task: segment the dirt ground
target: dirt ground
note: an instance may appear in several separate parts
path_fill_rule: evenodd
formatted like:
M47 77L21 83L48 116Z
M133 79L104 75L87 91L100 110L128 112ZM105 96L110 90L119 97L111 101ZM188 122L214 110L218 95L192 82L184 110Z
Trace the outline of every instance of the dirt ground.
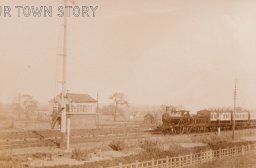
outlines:
M67 164L72 165L77 165L82 164L85 162L90 162L104 160L110 160L114 158L123 157L129 155L134 155L144 150L138 146L142 141L148 140L158 142L159 146L162 150L168 150L172 147L176 147L179 146L185 148L191 148L200 146L204 146L208 145L201 142L194 142L195 137L200 139L215 133L208 133L210 134L192 135L177 135L173 136L153 135L149 137L140 139L129 140L124 142L127 146L121 151L113 151L109 146L109 142L94 143L74 144L71 145L71 149L61 156L57 156L62 152L60 149L46 148L17 149L15 149L11 152L14 154L23 154L29 151L31 153L50 152L54 154L51 160L43 159L37 158L39 159L33 159L29 161L30 166L42 165L46 166L63 165ZM79 149L83 150L90 151L88 156L85 161L78 161L71 158L72 150L80 148ZM256 136L252 135L250 130L244 130L237 133L237 141L248 140L256 140ZM224 136L229 136L230 132L226 132ZM212 164L214 166L220 164L217 162ZM224 163L228 165L230 163ZM206 166L205 164L200 166Z
M191 148L195 147L206 146L205 140L218 137L216 133L204 133L202 134L174 135L170 136L169 134L165 136L161 134L156 135L150 134L144 138L140 138L125 140L121 140L125 143L125 148L121 151L113 151L109 146L111 141L97 142L75 144L71 144L71 149L67 151L64 151L55 147L38 147L18 149L6 150L0 150L0 154L10 153L12 155L39 154L37 153L52 153L52 159L38 158L33 158L27 157L26 159L28 164L33 166L40 165L48 166L59 165L63 165L67 164L76 165L82 164L89 161L110 160L114 158L121 157L129 155L135 155L143 150L139 144L146 140L157 142L159 146L162 150L168 151L170 148L178 146L184 148ZM26 123L21 121L16 124L15 128L2 129L1 131L17 131L21 128L40 129L44 128L49 127L48 122L42 122L42 124L35 122ZM236 141L256 141L256 129L251 130L242 130L236 131ZM78 149L88 151L88 158L84 161L79 161L71 158L72 152L73 149ZM231 139L232 132L228 131L226 132L221 132L221 138L226 139ZM214 165L220 164L216 161L216 163L212 163L214 167ZM256 158L252 157L252 160L256 160ZM209 166L207 165L200 165L203 166Z

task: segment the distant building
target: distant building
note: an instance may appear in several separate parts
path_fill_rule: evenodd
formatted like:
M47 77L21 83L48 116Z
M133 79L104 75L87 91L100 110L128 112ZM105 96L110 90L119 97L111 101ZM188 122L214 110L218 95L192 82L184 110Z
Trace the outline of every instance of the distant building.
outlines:
M150 125L154 124L155 122L155 117L151 114L149 113L145 115L144 118L144 123Z

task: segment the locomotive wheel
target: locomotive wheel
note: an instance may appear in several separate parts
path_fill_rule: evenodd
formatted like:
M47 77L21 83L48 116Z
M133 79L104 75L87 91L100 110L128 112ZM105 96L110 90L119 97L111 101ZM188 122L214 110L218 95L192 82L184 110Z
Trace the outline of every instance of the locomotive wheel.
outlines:
M181 127L177 127L176 130L176 134L183 134L185 130L185 129L182 125Z
M178 124L179 125L178 130L178 134L183 134L185 130L184 123L185 121L182 119L181 119Z
M184 128L182 125L180 134L184 134L185 132L185 126Z
M170 127L169 132L170 135L174 134L174 130L175 129L171 128Z
M189 126L185 128L187 129L185 130L186 132L184 133L188 134L191 133L192 129L193 128Z

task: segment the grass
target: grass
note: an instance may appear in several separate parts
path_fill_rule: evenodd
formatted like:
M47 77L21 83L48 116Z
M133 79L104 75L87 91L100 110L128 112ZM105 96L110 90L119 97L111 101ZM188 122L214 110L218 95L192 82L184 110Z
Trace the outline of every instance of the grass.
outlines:
M9 124L9 128L14 129L15 127L14 121L11 121L10 126Z
M12 160L11 153L4 153L0 154L0 161L11 161Z
M78 148L76 148L72 150L72 153L71 158L72 158L79 161L86 160L87 159L90 152L91 151L86 150L82 150Z
M117 140L115 141L110 142L109 147L115 151L120 151L124 149L126 145L125 145L124 141Z
M158 142L158 141L143 140L145 141L141 142L140 147L145 150L145 151L150 153L151 152L159 152L160 150L160 146Z
M249 134L247 133L251 134L251 131L249 130L240 130L235 132L236 138L234 142L232 139L232 133L231 131L223 133L219 136L216 134L211 133L207 134L199 135L201 134L194 135L190 137L193 143L203 143L209 145L207 146L214 150L216 149L225 148L242 145L245 145L249 143L253 143L253 141L246 141L244 140L240 141L240 138L243 136Z
M223 160L218 160L208 163L206 163L198 165L193 166L190 168L217 168L215 167L222 168L253 168L253 165L255 168L256 162L256 157L255 153L250 153L252 154L246 154L246 155L233 158L226 158Z

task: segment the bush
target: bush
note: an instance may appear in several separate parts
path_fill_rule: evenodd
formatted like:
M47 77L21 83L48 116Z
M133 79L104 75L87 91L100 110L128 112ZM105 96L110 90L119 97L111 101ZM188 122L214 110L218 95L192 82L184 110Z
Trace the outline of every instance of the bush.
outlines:
M115 151L120 151L124 149L125 145L126 144L122 141L118 140L119 141L113 141L109 144L109 148L110 147Z
M177 154L183 153L181 152L186 151L186 148L184 148L179 144L173 144L169 146L169 152L174 154L178 153Z
M146 151L147 152L151 153L156 152L160 152L161 151L159 147L159 143L156 141L152 141L146 140L140 144L140 147Z
M38 159L43 159L52 160L52 154L50 153L36 153L32 154L32 157Z
M192 142L199 143L211 144L212 143L217 143L225 141L227 141L227 142L231 140L230 137L229 137L226 135L219 136L214 134L206 134L204 135L196 135L191 137Z
M72 150L72 154L71 158L72 158L79 161L83 160L86 156L87 158L87 153L78 148Z

